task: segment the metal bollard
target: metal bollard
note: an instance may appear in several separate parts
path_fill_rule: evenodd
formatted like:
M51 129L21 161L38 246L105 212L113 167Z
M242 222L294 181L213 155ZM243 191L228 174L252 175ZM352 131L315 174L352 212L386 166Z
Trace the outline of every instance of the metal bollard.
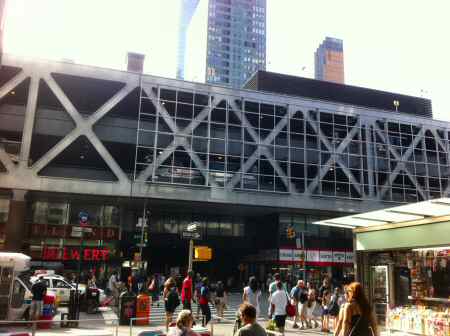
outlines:
M35 336L36 335L36 331L37 325L36 326L37 322L35 321L33 321L32 326L32 336Z

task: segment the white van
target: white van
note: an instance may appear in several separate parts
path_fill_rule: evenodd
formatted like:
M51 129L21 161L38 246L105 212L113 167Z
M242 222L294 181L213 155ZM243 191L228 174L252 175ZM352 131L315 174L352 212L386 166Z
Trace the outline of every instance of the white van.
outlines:
M31 285L27 278L26 272L30 269L30 257L20 253L0 252L0 320L14 320L27 319L32 298Z

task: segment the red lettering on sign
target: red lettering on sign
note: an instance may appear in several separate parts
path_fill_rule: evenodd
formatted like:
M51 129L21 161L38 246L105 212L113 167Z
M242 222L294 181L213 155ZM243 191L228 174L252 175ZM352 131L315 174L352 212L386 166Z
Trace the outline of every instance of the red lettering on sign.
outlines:
M71 259L74 260L79 260L80 258L80 254L78 250L77 249L73 249L71 252Z
M68 260L70 259L69 256L67 248L64 248L63 253L63 260Z
M105 262L108 258L109 256L109 251L105 249L99 251L102 253L102 257Z
M44 260L62 260L66 261L71 260L80 260L80 253L78 248L71 249L66 247L62 248L54 247L43 247L41 258ZM82 250L82 254L83 260L90 261L101 261L99 260L107 261L109 258L109 249L95 249L87 248Z
M100 260L100 253L98 249L93 249L92 252L92 260L95 260L96 261Z
M89 249L85 249L84 252L83 256L84 260L88 260L87 261L91 260L91 250Z

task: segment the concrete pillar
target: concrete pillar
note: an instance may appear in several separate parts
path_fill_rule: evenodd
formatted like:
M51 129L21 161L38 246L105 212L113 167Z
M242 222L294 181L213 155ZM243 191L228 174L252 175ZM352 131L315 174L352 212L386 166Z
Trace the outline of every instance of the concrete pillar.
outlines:
M11 252L22 252L22 246L24 241L26 237L25 219L26 215L26 203L25 196L27 191L23 190L13 190L13 196L10 203L8 218L5 228L5 250Z

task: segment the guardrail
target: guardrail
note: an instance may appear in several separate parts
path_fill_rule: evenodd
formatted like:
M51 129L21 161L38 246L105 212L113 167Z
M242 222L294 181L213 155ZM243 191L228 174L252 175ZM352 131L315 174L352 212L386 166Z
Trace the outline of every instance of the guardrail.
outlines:
M96 322L102 322L101 329L112 327L114 330L113 334L116 336L119 336L119 318L114 319L92 319L70 320L44 320L22 321L0 321L0 327L9 325L17 327L18 326L24 326L27 332L30 327L32 336L36 336L38 328L37 328L40 323L45 324L52 324L71 323L75 323L79 325L83 323ZM218 315L213 315L209 325L210 336L214 336L214 325L218 323L214 320L220 318L219 320L227 323L234 324L236 320L231 320L217 316ZM147 316L142 318L131 318L129 326L129 335L133 336L133 328L135 325L135 321L142 320L148 320ZM278 336L282 336L282 334L278 332L266 329L267 335ZM112 325L104 325L105 322L112 322ZM121 325L125 328L127 326ZM77 328L84 329L79 327ZM43 331L46 329L42 329Z
M69 323L78 323L78 324L86 322L117 322L111 326L115 329L114 336L118 336L119 319L83 319L81 320L44 320L22 321L0 321L0 326L15 326L15 327L23 325L28 332L27 328L31 328L31 332L32 336L36 335L37 328L39 324L59 324L68 322ZM103 329L105 326L102 325ZM46 329L41 329L44 330Z

